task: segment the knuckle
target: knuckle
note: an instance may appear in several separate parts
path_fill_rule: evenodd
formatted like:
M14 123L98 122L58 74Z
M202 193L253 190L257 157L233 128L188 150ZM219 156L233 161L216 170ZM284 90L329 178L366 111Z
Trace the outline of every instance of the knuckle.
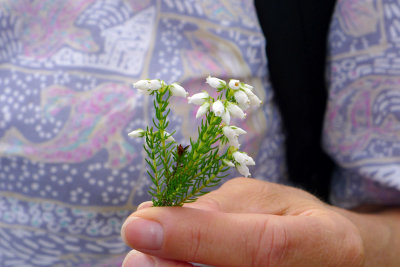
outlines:
M199 251L201 246L202 240L202 232L199 228L195 227L192 227L190 231L190 241L191 241L188 245L187 254L187 258L190 259L195 260L195 261L199 259Z
M365 256L363 243L360 234L356 231L349 231L351 232L347 233L343 243L344 244L342 248L341 247L341 252L344 258L343 259L344 263L349 266L356 266L354 267L363 266L364 264Z
M270 223L267 219L265 221L259 224L255 229L255 235L258 236L258 240L255 242L256 246L251 248L249 255L250 255L250 260L251 266L280 266L284 259L288 249L289 245L289 240L286 229L279 225Z

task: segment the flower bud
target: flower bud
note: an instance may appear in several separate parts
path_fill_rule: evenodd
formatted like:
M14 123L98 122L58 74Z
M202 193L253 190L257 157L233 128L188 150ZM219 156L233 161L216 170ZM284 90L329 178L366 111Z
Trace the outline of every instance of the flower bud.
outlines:
M243 109L244 110L248 109L249 105L250 105L250 101L247 95L244 91L240 90L237 90L234 94L235 99L238 103L239 107Z
M245 165L240 164L236 164L236 166L235 166L238 172L243 175L243 176L247 178L248 177L252 174L249 172L249 168Z
M239 80L231 79L229 83L229 87L234 90L238 90L240 87L240 82Z
M228 125L230 124L230 118L231 120L230 112L226 110L225 109L221 117L223 122Z
M207 102L206 102L202 105L201 105L196 114L196 118L198 118L202 116L207 113L208 109L209 111L210 104Z
M173 96L186 97L187 97L188 93L183 87L176 83L172 83L170 87L170 91Z
M194 96L188 97L188 103L192 103L197 105L201 105L209 98L209 94L206 92L202 92L192 95Z
M225 126L222 128L223 134L224 136L228 138L229 145L234 147L239 148L240 146L239 142L238 141L238 136L246 133L247 132L238 127L234 126Z
M230 167L235 167L234 163L233 162L226 159L223 159L222 162L226 165Z
M161 81L157 80L140 80L132 85L134 86L134 87L140 91L138 92L149 95L150 94L154 91L159 89L163 86L162 85Z
M238 118L243 119L247 116L246 115L241 108L237 106L237 105L230 102L228 102L227 107L227 109L233 117L237 117Z
M247 96L248 96L250 102L250 106L251 105L255 107L259 107L262 102L253 92L253 91L248 88L244 87L243 89Z
M137 129L129 133L128 132L128 136L135 138L139 137L143 137L145 135L145 131L143 129L139 128L140 129Z
M226 83L225 81L215 77L208 76L206 79L206 83L210 85L212 87L216 89L220 89L224 87L225 85L226 87Z
M166 142L174 142L175 140L171 134L166 131L164 131L164 136L168 138L164 140L168 141Z
M242 152L237 151L233 153L233 156L235 160L236 161L240 164L245 165L255 165L255 163L253 159L249 156L246 154Z
M215 115L219 117L221 117L225 111L225 109L223 103L219 100L215 101L212 105L212 109Z

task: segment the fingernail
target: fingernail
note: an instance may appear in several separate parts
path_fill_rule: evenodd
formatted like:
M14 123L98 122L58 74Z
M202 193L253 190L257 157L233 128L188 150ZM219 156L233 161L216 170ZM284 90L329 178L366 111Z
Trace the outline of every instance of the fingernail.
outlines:
M122 267L151 267L155 266L155 262L152 257L149 256L137 251L133 250L132 251L128 253L124 260L122 264Z
M131 246L138 249L143 249L156 250L161 248L163 240L163 230L162 226L158 222L150 220L146 220L138 217L134 217L130 216L125 222L122 227L121 231L121 235L124 241Z
M139 210L147 208L152 207L152 203L151 201L147 201L142 203L137 207L137 210Z

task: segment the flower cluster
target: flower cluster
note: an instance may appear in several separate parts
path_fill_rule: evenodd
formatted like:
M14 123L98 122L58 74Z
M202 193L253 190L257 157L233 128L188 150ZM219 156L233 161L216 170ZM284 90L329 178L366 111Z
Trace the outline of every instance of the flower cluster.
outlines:
M262 102L253 92L253 86L246 84L235 79L231 79L228 84L224 80L214 77L209 76L206 80L206 83L221 93L217 100L212 99L206 91L198 93L188 98L188 103L192 103L200 106L196 114L196 118L201 117L211 110L216 117L221 117L223 124L221 128L224 137L221 141L221 144L228 143L231 148L230 152L239 149L240 145L238 141L238 136L246 133L247 132L238 127L229 125L232 118L237 118L244 119L246 116L245 110L249 109L249 107L259 107ZM239 172L247 178L250 174L248 167L248 165L255 165L255 162L250 157L243 153L241 154L245 155L251 159L246 161L240 160L244 157L233 156L237 152L233 152L232 157L233 163L230 160L228 166L235 166ZM225 95L225 99L221 98Z
M244 152L239 151L240 144L238 140L240 135L246 134L245 130L231 124L231 118L246 119L246 109L260 106L261 100L253 93L253 87L238 80L232 79L228 83L216 77L208 77L205 82L219 93L216 100L205 91L189 96L185 89L177 83L169 85L160 80L141 80L134 83L134 87L143 94L155 96L154 106L157 114L153 120L154 126L135 130L128 134L132 137L146 138L144 148L148 155L146 161L150 169L148 173L154 184L149 193L153 196L153 206L174 206L193 201L202 194L206 193L205 188L216 185L222 177L221 173L225 172L230 167L235 167L243 176L247 177L251 175L248 166L255 165L254 160ZM189 103L199 106L196 114L196 118L204 117L198 131L199 135L197 140L190 140L190 145L185 147L177 144L171 134L167 130L169 122L167 117L170 111L168 105L171 96L186 97Z

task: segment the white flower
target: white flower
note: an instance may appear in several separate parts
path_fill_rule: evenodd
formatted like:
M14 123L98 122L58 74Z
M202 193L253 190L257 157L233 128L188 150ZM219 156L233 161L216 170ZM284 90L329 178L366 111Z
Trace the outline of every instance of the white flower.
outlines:
M187 97L188 93L183 87L176 83L172 83L170 87L170 91L173 96L186 97Z
M245 83L241 85L241 88L243 89L247 88L245 89L253 90L254 87L248 84L245 84Z
M222 129L224 136L226 136L228 139L229 145L234 147L239 148L240 146L239 142L238 141L238 136L246 133L247 132L238 127L234 126L224 126Z
M160 80L154 79L156 80L150 80L149 83L148 88L153 91L160 89L162 86L162 82Z
M225 86L226 84L226 82L225 81L215 77L208 76L206 79L206 83L210 85L212 87L216 89L219 89Z
M236 164L236 166L235 166L239 173L243 175L243 176L247 178L248 177L252 174L249 172L249 168L245 165L241 164Z
M251 175L247 166L250 165L255 165L255 163L253 159L245 153L237 151L233 153L233 157L236 162L235 166L239 173L240 173L244 176L247 177Z
M212 105L212 109L214 113L216 116L220 117L224 114L225 110L223 103L219 100L215 101Z
M237 151L233 153L233 156L236 162L242 165L255 165L255 163L253 159L245 153Z
M262 102L253 92L252 90L246 87L242 87L242 88L248 97L250 102L250 105L257 107L259 107Z
M230 119L231 117L229 111L225 110L224 110L223 114L221 116L222 121L226 124L229 125L230 123Z
M222 162L226 165L230 167L235 167L234 163L233 162L226 159L223 159Z
M192 103L197 105L201 105L209 98L209 94L206 92L202 92L192 95L194 96L188 97L188 103Z
M246 115L241 108L237 106L237 105L230 102L228 102L227 107L227 109L233 117L237 117L238 118L243 119L247 116Z
M238 103L239 107L243 109L244 110L248 109L250 104L250 101L247 94L243 91L241 90L237 90L234 94L235 99Z
M207 113L208 109L209 111L210 104L207 102L205 102L205 103L201 105L196 114L196 118L198 118L202 116Z
M240 82L239 80L231 79L229 83L229 87L234 90L238 90L240 87Z
M135 138L139 137L143 137L145 135L145 131L143 129L139 128L140 129L137 129L129 133L128 132L128 136Z
M166 131L164 131L164 136L167 137L166 141L169 142L174 142L175 140L171 134Z
M133 84L133 86L141 92L141 93L149 95L150 94L154 91L160 89L162 86L162 82L159 80L139 80L139 81Z

